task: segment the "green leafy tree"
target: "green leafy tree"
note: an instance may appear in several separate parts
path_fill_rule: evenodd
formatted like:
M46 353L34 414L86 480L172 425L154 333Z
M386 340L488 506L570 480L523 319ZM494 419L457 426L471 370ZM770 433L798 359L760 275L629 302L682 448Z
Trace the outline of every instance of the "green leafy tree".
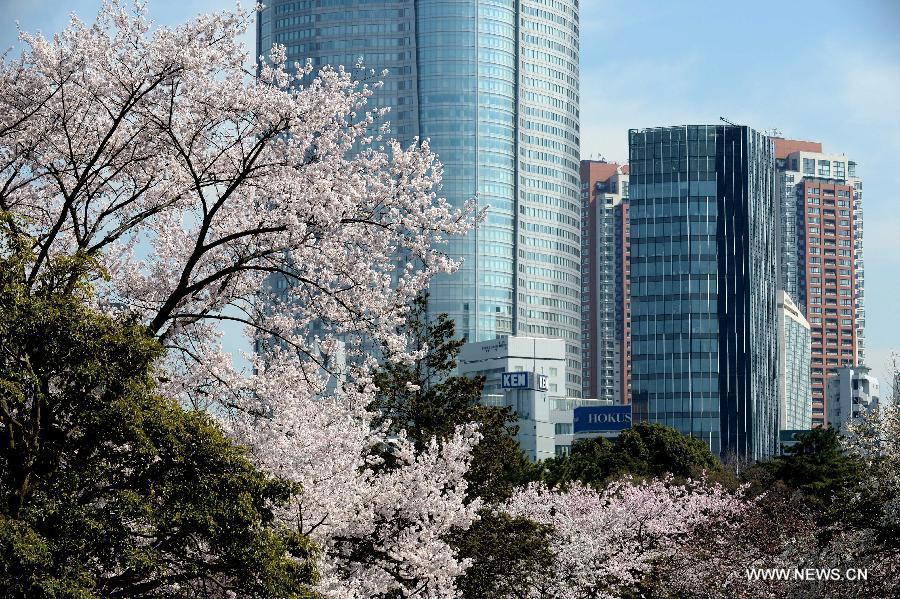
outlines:
M530 596L530 592L540 587L543 579L553 568L553 556L549 546L550 527L526 519L484 509L479 520L467 531L458 535L454 542L461 558L472 558L473 563L457 585L465 598L516 598Z
M3 597L152 598L222 597L230 590L245 598L310 597L307 587L315 578L312 542L276 525L273 511L301 489L257 470L206 414L186 410L154 393L153 364L164 351L141 325L113 320L86 307L90 290L83 280L92 271L89 261L76 258L58 262L28 288L21 283L28 256L16 238L0 241L0 544L0 593Z
M414 363L386 361L374 378L378 392L376 400L378 410L384 420L389 420L391 429L395 431L405 430L408 437L421 447L428 443L432 437L448 437L456 426L473 420L474 409L478 404L484 384L484 378L451 376L457 365L456 359L465 340L455 338L455 324L444 314L428 319L428 294L421 294L416 298L404 324L397 329L407 336L410 350L424 353L423 357Z
M565 485L573 480L597 487L602 487L610 480L626 475L641 477L655 477L670 474L678 478L696 478L705 475L715 480L727 482L728 477L719 461L703 441L684 434L674 428L654 423L641 422L621 433L613 443L602 437L574 442L570 455L552 458L543 462L543 478L549 486Z
M550 556L545 527L524 518L512 518L496 511L492 507L508 499L515 488L539 477L539 470L528 459L516 440L516 416L510 409L484 406L480 404L484 381L483 377L454 376L458 355L464 341L455 337L454 322L442 314L430 319L428 312L428 295L419 295L406 321L400 329L410 341L410 349L423 352L423 358L415 363L386 363L376 376L377 408L395 433L403 431L418 445L424 445L434 437L442 438L451 434L457 426L473 423L478 424L482 438L474 450L467 475L469 500L480 499L487 503L479 513L479 520L468 530L457 533L452 540L460 557L471 558L474 564L456 584L466 598L500 598L521 596L517 591L525 588L524 582L529 573L545 571Z
M834 499L858 484L863 474L863 462L857 457L845 453L840 436L834 428L815 428L809 432L798 435L796 444L788 448L786 455L778 457L761 465L775 478L789 487L800 491L820 509L826 509Z
M479 497L493 503L508 499L514 487L537 477L537 472L515 440L517 419L510 409L484 406L480 403L484 382L484 377L456 376L457 358L464 341L455 337L455 324L444 313L430 319L428 312L428 294L423 294L417 297L405 323L398 329L409 339L409 349L425 354L414 363L387 361L375 377L377 410L395 433L402 431L421 448L434 437L445 438L452 434L456 427L470 423L477 423L483 439L475 449L467 477L470 497Z

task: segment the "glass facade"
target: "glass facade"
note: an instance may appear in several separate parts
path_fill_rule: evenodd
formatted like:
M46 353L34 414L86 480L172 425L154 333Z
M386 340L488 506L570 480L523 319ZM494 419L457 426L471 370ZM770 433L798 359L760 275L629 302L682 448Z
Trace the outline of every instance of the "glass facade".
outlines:
M578 102L578 0L272 0L262 12L257 25L257 54L266 54L272 43L285 44L289 61L312 60L315 66L364 64L368 68L390 70L383 89L373 98L377 106L390 106L391 135L408 145L418 136L428 140L444 166L443 195L456 206L476 196L480 207L490 206L486 222L466 238L453 240L449 252L465 262L455 274L434 279L431 286L431 311L448 313L456 322L458 332L471 342L511 335L565 338L567 354L567 394L581 396L580 289L579 121Z
M779 380L779 426L781 430L809 430L812 426L812 393L810 377L811 343L811 335L810 326L798 307L792 302L790 296L782 291L779 295L780 375Z
M776 241L776 208L773 147L768 138L746 127L723 126L687 126L629 131L630 199L632 398L636 418L666 424L706 441L714 453L735 455L741 459L758 459L775 453L778 427L777 384L778 363Z

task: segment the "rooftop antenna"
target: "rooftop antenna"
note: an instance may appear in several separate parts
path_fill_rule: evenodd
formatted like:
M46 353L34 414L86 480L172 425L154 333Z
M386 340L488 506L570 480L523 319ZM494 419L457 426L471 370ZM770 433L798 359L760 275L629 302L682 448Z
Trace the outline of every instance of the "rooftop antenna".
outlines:
M732 126L739 126L722 116L719 116L720 120Z

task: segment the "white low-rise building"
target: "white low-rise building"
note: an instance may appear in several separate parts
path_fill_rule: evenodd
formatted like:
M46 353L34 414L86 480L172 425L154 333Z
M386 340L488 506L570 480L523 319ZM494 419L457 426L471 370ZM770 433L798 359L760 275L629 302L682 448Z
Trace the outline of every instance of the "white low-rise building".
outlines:
M542 460L556 455L555 428L551 418L551 398L565 396L565 345L564 340L510 336L482 342L467 343L461 349L458 359L458 373L464 376L485 376L485 382L482 401L486 405L511 407L518 416L518 442L531 460Z
M577 398L552 398L550 417L554 427L555 438L554 443L554 450L556 455L568 455L571 451L571 446L574 440L582 437L574 431L574 414L576 408L602 406L610 406L614 404L612 400Z
M831 426L843 434L847 434L847 426L852 422L865 416L877 407L880 401L879 384L878 379L870 373L870 369L864 366L841 367L828 380L826 391L828 410L828 421Z
M622 426L615 430L601 426L599 430L579 433L574 422L576 408L601 408L614 406L614 401L565 397L565 346L563 340L525 337L505 337L489 341L468 343L463 346L458 357L458 374L465 376L485 376L485 383L482 398L483 405L509 407L519 416L517 440L531 460L541 460L570 453L573 440L601 436L615 437ZM630 409L627 417L630 425Z

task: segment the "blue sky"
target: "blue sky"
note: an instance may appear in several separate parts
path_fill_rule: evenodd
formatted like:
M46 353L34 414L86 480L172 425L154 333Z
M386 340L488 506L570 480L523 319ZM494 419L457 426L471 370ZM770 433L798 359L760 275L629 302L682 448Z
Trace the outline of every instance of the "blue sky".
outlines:
M900 3L896 0L801 0L792 2L765 0L735 2L704 0L582 0L581 33L582 156L626 160L628 128L693 123L717 123L720 116L762 130L778 129L785 137L821 141L826 151L845 153L857 162L864 181L865 238L868 364L883 375L891 349L900 349L900 239L900 38ZM72 11L88 21L101 5L99 0L0 0L0 48L15 44L15 20L26 30L59 31ZM149 0L151 18L159 24L174 24L198 13L234 6L229 0Z
M891 350L900 350L900 181L900 4L897 0L817 1L802 0L793 2L762 0L736 2L710 1L584 0L581 4L582 61L581 84L582 157L599 156L618 161L627 161L627 129L690 123L717 123L720 117L761 130L778 129L785 137L823 142L825 151L844 153L856 161L864 183L864 246L866 266L867 360L886 385L884 375Z

